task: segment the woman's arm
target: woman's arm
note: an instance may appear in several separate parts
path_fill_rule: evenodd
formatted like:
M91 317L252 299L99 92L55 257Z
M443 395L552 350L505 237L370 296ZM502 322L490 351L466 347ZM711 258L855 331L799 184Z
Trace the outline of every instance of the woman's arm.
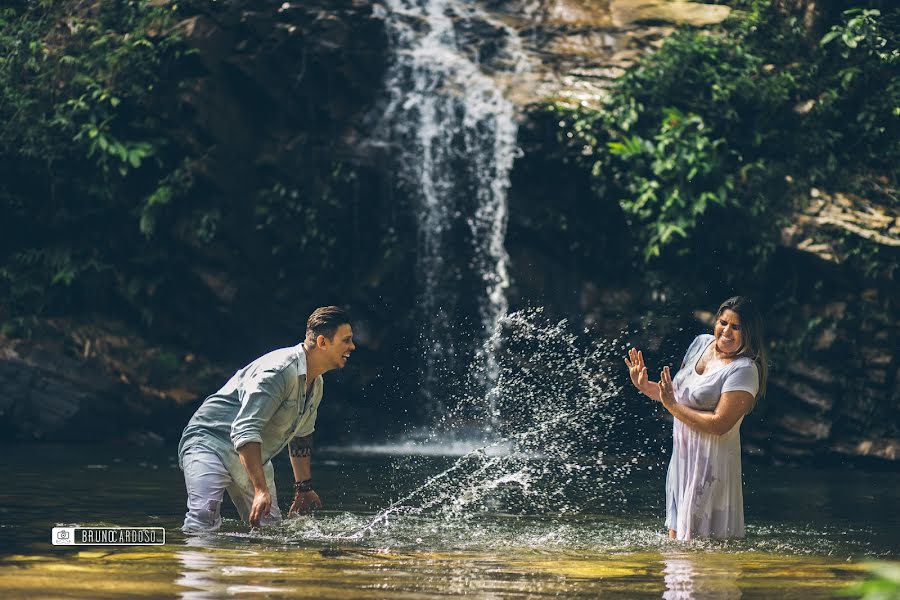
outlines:
M701 411L679 404L675 400L669 369L666 366L661 374L659 385L660 393L660 401L666 409L676 418L695 430L704 433L720 436L730 431L742 416L746 415L753 406L754 396L748 391L731 391L722 393L714 412Z
M648 374L641 351L631 348L629 351L629 356L625 359L625 363L629 370L629 374L632 382L639 391L645 395L656 401L660 401L660 393L659 384L656 382L649 381Z

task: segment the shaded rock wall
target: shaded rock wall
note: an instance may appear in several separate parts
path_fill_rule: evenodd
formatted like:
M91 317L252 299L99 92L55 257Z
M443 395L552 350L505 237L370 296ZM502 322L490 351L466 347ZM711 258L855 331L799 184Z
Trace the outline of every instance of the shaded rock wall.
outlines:
M96 318L79 322L71 319L43 321L27 340L0 336L0 384L5 389L0 404L0 429L6 439L100 442L115 441L156 445L179 434L191 412L188 405L197 398L193 386L208 384L211 377L219 378L222 374L203 360L175 355L171 349L151 345L122 323Z

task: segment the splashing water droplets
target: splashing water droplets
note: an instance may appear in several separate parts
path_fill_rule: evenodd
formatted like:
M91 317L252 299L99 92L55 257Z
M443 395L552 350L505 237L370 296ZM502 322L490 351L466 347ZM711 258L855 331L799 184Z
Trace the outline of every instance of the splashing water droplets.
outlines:
M486 345L496 357L498 371L495 385L485 394L473 392L453 398L452 407L423 444L439 444L463 438L472 432L492 431L493 438L379 513L347 537L358 540L388 526L395 517L427 517L447 524L482 514L558 514L582 511L583 506L612 500L620 481L630 473L631 463L615 455L620 443L615 434L616 404L608 401L620 392L609 373L613 344L588 341L571 332L565 320L551 325L540 308L504 315ZM606 457L614 457L626 468L610 468Z

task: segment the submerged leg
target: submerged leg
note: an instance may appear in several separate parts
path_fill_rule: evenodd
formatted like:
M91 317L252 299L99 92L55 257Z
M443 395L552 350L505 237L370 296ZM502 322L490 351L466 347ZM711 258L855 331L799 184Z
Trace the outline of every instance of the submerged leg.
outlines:
M274 470L271 461L263 465L263 469L269 491L272 499L272 503L269 515L261 518L261 525L270 525L278 522L282 520L282 515L278 506L277 493L274 480ZM227 489L229 495L243 520L248 523L254 495L252 489L244 489L240 487L234 482Z
M226 487L232 483L231 478L218 456L212 451L200 448L187 449L183 459L185 483L187 492L187 510L182 530L186 533L194 533L216 531L221 525L221 505Z

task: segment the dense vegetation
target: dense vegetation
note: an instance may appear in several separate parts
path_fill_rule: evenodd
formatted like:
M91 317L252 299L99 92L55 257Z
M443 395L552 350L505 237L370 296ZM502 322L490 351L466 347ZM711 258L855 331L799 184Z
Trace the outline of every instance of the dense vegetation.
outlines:
M709 30L682 28L617 82L602 112L558 104L548 109L559 118L561 137L573 157L591 171L598 198L619 201L642 245L644 257L654 266L710 263L710 252L718 253L714 261L729 260L732 274L758 273L766 267L776 245L781 219L809 199L812 188L855 193L866 198L896 206L900 127L900 8L889 4L883 9L855 8L822 17L826 22L811 26L776 2L746 0L728 3L736 9L721 29ZM864 267L874 275L893 277L892 260L878 261L878 248L868 245Z
M151 243L158 212L174 201L181 183L184 154L162 131L161 101L178 85L171 71L185 51L170 29L169 9L149 7L145 2L105 2L69 5L53 1L29 2L22 0L0 8L0 202L0 292L7 307L17 314L34 314L59 304L79 305L86 295L100 304L114 288L133 299L152 291L152 279L135 277L136 273L153 270L165 257L165 244ZM123 249L137 247L137 255ZM67 12L73 5L80 11Z
M161 287L172 286L194 251L217 240L227 247L255 245L268 257L300 252L325 272L347 259L347 248L323 230L357 210L341 204L346 191L359 195L354 171L328 152L310 152L293 180L261 177L240 193L251 196L238 207L212 189L193 194L210 144L198 139L178 98L197 68L174 23L190 14L189 4L98 1L67 3L18 1L0 9L0 260L0 294L9 316L115 306L152 323ZM900 130L900 7L829 10L814 27L783 8L784 2L734 0L730 21L715 30L683 28L618 81L603 111L551 105L570 158L590 170L598 198L618 201L650 266L664 268L703 263L711 248L733 267L724 273L762 273L774 253L782 219L809 198L811 188L855 193L874 201L896 205ZM879 246L846 239L847 250L871 276L894 279L892 254L882 259ZM285 274L267 273L272 284Z
M286 70L272 79L292 96L273 107L270 88L262 89L228 62L236 52L226 46L206 48L205 55L188 45L183 31L196 17L222 37L213 20L230 14L205 1L164 2L97 0L67 2L19 0L0 8L0 187L0 315L6 328L22 334L35 315L111 314L184 342L219 338L222 301L241 294L245 322L260 328L249 311L264 293L271 302L293 297L308 286L295 279L294 257L302 256L305 276L329 290L347 285L332 275L337 264L346 264L351 253L372 257L336 226L369 218L357 211L358 186L354 171L333 151L335 120L328 111L349 110L364 100L341 98L329 79L343 55L316 60L316 34L279 37L279 32L301 28L288 20L313 20L299 9L278 12L286 21L243 30L234 44L263 65L278 57ZM233 86L210 93L199 82L204 77ZM320 98L318 89L328 87L334 96L334 109ZM368 240L380 252L381 235Z

